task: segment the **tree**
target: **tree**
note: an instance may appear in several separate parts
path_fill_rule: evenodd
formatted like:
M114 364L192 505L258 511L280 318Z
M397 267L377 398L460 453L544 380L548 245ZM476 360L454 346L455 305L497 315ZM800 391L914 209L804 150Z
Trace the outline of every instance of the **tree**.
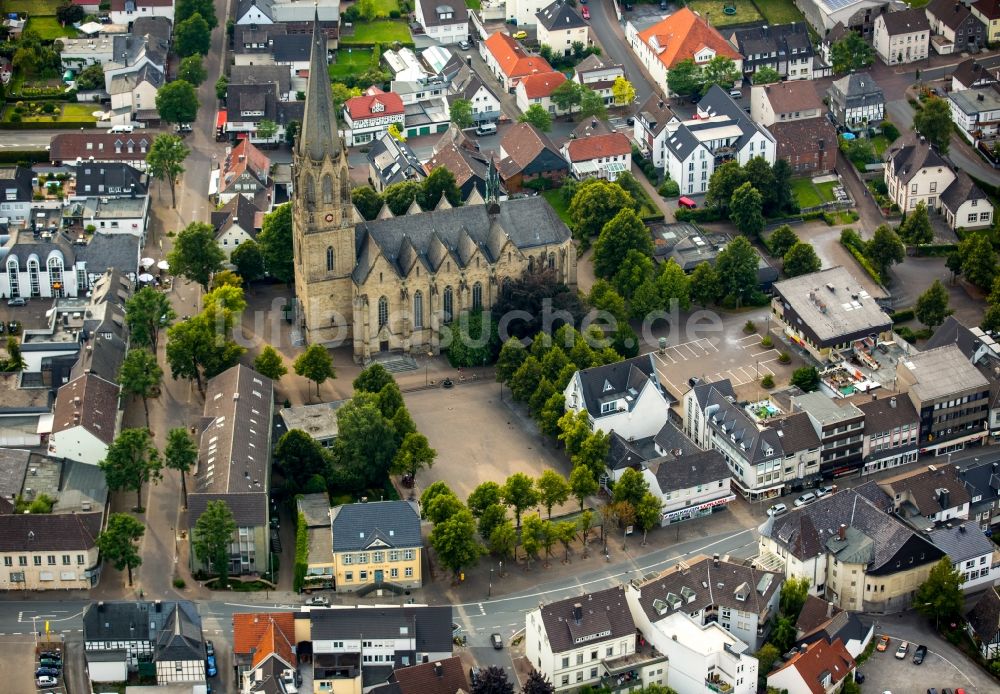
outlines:
M351 200L366 221L373 221L378 215L384 204L381 197L371 186L365 185L353 189L351 193Z
M581 238L589 238L599 234L608 223L625 208L635 209L635 200L617 184L600 179L587 179L578 186L570 204L568 212L575 232Z
M774 664L781 655L777 647L770 643L765 643L755 655L759 664L758 672L764 676L772 670Z
M330 473L330 463L321 445L307 433L299 429L290 429L279 439L274 451L274 460L280 468L288 485L293 489L303 484L314 476L318 475L326 478Z
M651 258L653 250L652 239L648 229L631 207L624 207L604 225L594 246L593 260L595 273L600 277L609 278L613 277L619 269L623 260L631 250L639 251L641 258Z
M580 450L585 440L591 433L589 422L589 417L586 411L582 409L578 411L568 410L559 421L560 432L557 438L563 443L568 456L572 459Z
M738 236L717 255L716 268L720 281L723 296L733 298L738 306L756 290L757 282L758 255L745 236Z
M170 327L167 334L166 356L173 378L186 378L195 380L200 392L203 387L202 376L210 378L235 365L246 349L237 344L224 333L217 332L217 322L218 314L214 311L204 311L199 314ZM230 323L232 319L224 308L221 313L221 320L225 323Z
M765 215L770 215L777 212L777 201L775 187L775 177L773 168L763 156L757 156L751 158L742 169L744 179L760 193L762 201L762 210Z
M507 508L501 503L495 503L485 508L480 515L478 521L478 532L481 538L488 542L494 530L502 523L508 522L507 515Z
M176 78L186 81L196 87L201 85L207 77L207 72L203 65L202 56L196 54L183 58L180 63Z
M267 142L273 140L276 136L279 128L278 124L271 120L265 118L258 122L255 133L257 139Z
M432 210L436 208L443 195L453 208L462 204L461 193L453 173L442 165L431 171L427 178L423 180L421 193L417 199L422 208L426 210Z
M810 392L819 389L819 375L816 367L806 366L794 371L790 380L790 384L798 387L805 392Z
M225 99L227 95L229 80L223 73L218 79L215 84L216 95L219 100Z
M147 347L155 354L157 350L159 333L161 329L168 326L176 315L171 305L168 295L157 291L152 286L146 286L136 292L125 302L125 321L129 331L131 342L133 346Z
M278 381L283 376L287 374L287 369L280 354L270 345L265 345L261 352L255 359L253 365L254 370L274 381Z
M403 407L391 421L385 418L379 408L376 394L356 393L354 397L337 411L338 433L335 449L338 465L338 472L349 485L353 483L358 490L376 487L380 488L384 485L399 446L401 427L397 422L406 411Z
M521 528L521 515L527 509L535 506L539 500L539 496L532 479L524 473L513 473L506 481L502 489L502 498L504 503L513 508L515 514L516 528Z
M248 239L238 245L230 254L230 261L236 268L237 273L247 283L255 281L263 277L265 273L264 260L258 244L252 239Z
M285 203L263 217L262 229L256 240L264 260L265 269L270 276L287 284L294 282L294 265L292 236L291 203Z
M730 201L730 218L741 233L752 238L758 238L764 227L763 206L763 199L761 194L750 182L746 182L734 191Z
M764 85L782 81L782 75L774 69L768 66L765 66L760 68L753 74L752 81L754 85Z
M598 493L599 487L597 482L588 466L584 465L579 465L574 467L570 475L569 482L570 491L579 504L581 513L584 509L584 503L587 498Z
M170 188L172 200L172 207L176 209L176 195L175 191L178 178L184 173L183 163L191 151L178 136L165 133L160 133L152 142L147 157L148 172L152 178L166 182ZM157 98L161 95L165 87L159 91Z
M431 499L428 505L423 508L423 516L435 524L443 522L455 514L466 509L462 502L452 493L442 493Z
M711 86L718 85L728 90L741 78L741 73L731 58L721 55L717 55L708 62L702 69L702 94L707 93Z
M612 498L614 503L628 503L634 507L637 506L643 495L649 491L649 485L644 478L642 473L632 468L627 468L623 472L619 479L614 485Z
M952 566L952 561L948 556L944 556L932 567L926 581L917 589L913 603L918 612L925 616L934 618L937 626L942 618L946 620L959 617L963 611L964 597L962 589L963 578L961 573Z
M197 13L201 15L209 25L210 29L214 29L218 24L214 5L212 0L178 0L176 4L176 11L175 22L181 22Z
M596 118L600 120L607 120L608 116L607 109L603 97L595 91L585 85L581 85L579 111L581 118L585 119L590 118Z
M484 668L480 669L478 678L471 688L471 694L513 694L513 686L509 681L505 672L501 667L495 665L491 665Z
M727 211L736 190L746 182L746 177L742 168L737 161L729 161L717 167L710 177L706 197L706 206L714 207Z
M163 373L162 368L158 365L156 356L146 348L138 347L129 350L119 370L118 377L118 382L124 393L142 399L145 414L146 426L149 427L149 418L148 399L158 395Z
M486 481L477 486L470 495L467 500L468 506L474 517L480 518L488 508L500 504L502 500L502 486L493 481Z
M377 15L377 8L375 0L359 0L357 4L357 8L360 15L365 21L371 21L375 19Z
M483 551L482 547L476 538L476 524L470 512L463 508L442 521L435 524L430 536L430 542L441 564L450 569L457 580L463 570L476 564Z
M320 394L320 387L326 380L336 378L335 372L329 352L324 346L317 344L312 344L301 354L297 357L293 365L293 369L297 375L305 377L317 385L317 398Z
M928 328L933 330L943 323L946 317L953 312L948 306L949 302L949 296L947 290L937 278L930 287L918 297L914 311L915 317Z
M419 504L422 509L426 510L437 497L441 495L455 497L454 493L446 483L442 481L436 481L427 487L422 493L419 500Z
M183 508L187 508L187 496L185 475L189 472L197 462L198 452L197 445L185 427L179 427L169 430L167 437L167 442L164 452L164 463L167 468L175 470L179 472L182 485L182 498Z
M533 669L522 686L521 694L554 694L555 688L546 675L534 669Z
M542 541L546 531L545 521L540 518L537 513L532 513L525 517L523 527L520 534L521 544L530 561L538 558L539 551L542 546Z
M869 44L856 32L850 31L842 39L831 45L831 59L834 72L839 74L862 69L871 65L874 61L874 48Z
M400 216L405 215L413 203L423 191L421 182L410 180L390 185L383 190L382 196L385 203L394 216Z
M364 369L352 383L352 387L355 391L359 391L371 393L380 393L387 385L395 383L395 381L391 374L381 364L376 362Z
M548 518L551 519L552 510L553 506L561 505L567 501L571 490L568 482L561 474L551 469L545 469L536 483L539 500L546 509Z
M583 466L587 468L595 480L603 473L610 446L610 434L606 434L598 430L589 434L583 441L578 452L573 456L571 461L575 467Z
M197 116L198 103L196 90L191 84L183 80L178 79L159 88L155 100L156 108L162 121L169 123L193 123Z
M795 213L799 211L799 206L792 187L793 171L788 161L782 158L776 160L771 168L773 179L773 196L774 212Z
M615 80L612 86L612 93L615 106L626 106L634 102L636 98L636 91L633 85L623 76L619 76Z
M702 70L692 59L688 58L679 62L669 70L667 76L668 88L671 93L684 97L694 96L700 91L702 83Z
M905 247L897 234L887 225L883 224L877 227L872 237L864 246L864 255L875 267L883 277L887 274L892 264L902 262L905 257Z
M228 572L230 561L230 549L233 533L238 529L231 510L225 500L208 501L205 509L195 522L192 534L192 548L197 559L203 563L209 565L218 578L215 586L224 589L228 586Z
M797 634L795 626L795 620L787 616L780 616L775 622L770 638L770 642L776 645L781 653L785 653L794 645Z
M643 532L643 537L642 544L645 545L648 531L658 526L661 522L662 508L662 504L658 497L647 491L635 506L635 513L636 523Z
M705 260L696 266L690 277L690 296L693 301L704 308L718 300L722 292L722 287L719 275L715 268Z
M99 467L104 471L108 488L113 491L134 490L137 494L137 511L142 513L142 487L144 483L160 479L161 460L148 429L123 429L108 448L105 459L99 462Z
M785 224L775 230L767 240L767 246L773 256L783 258L788 251L800 240L789 225Z
M783 259L783 269L786 275L790 277L794 277L819 271L822 265L812 245L806 242L797 242L788 250Z
M332 91L334 106L338 111L342 109L344 105L349 99L361 96L361 89L357 87L349 87L341 83L335 82L331 85Z
M922 200L917 203L916 208L908 214L898 229L898 234L906 243L914 245L930 243L933 239L933 230L931 226L926 203Z
M412 480L420 470L432 467L437 454L436 450L430 447L427 438L423 435L415 432L406 434L395 457L392 471L398 474L409 474Z
M188 18L175 24L174 33L174 49L178 56L185 57L197 54L207 55L209 51L211 38L208 22L203 18L201 14L196 12Z
M997 257L992 244L987 233L983 232L968 234L959 244L958 251L961 265L961 273L973 284L982 289L987 289L991 287L997 274Z
M211 225L199 222L193 222L175 236L174 246L166 258L173 273L198 283L207 293L212 275L222 270L225 254L214 240L214 231Z
M85 18L85 13L82 6L67 2L56 8L56 19L64 26L73 24L81 21Z
M142 561L137 544L144 534L145 526L137 519L127 514L121 513L110 513L106 529L100 533L96 539L96 543L103 559L110 562L118 570L128 569L128 586L132 586L132 570L141 565Z
M396 122L398 123L393 123L388 126L387 131L390 137L401 143L406 141L407 137L405 133L403 122Z
M551 101L559 111L566 112L570 112L580 104L582 95L581 90L581 85L573 80L566 80L553 90L550 96Z
M809 579L804 577L798 578L787 578L782 586L780 594L780 612L785 616L790 617L793 621L797 620L800 613L808 597L808 590L810 583Z
M532 104L517 120L522 123L528 123L543 132L547 132L551 129L552 123L552 115L539 104Z
M96 63L88 66L76 76L77 90L84 91L103 89L105 84L105 78L102 64Z
M952 130L952 123L950 107L947 99L933 97L924 102L923 107L915 113L913 120L913 128L922 135L942 154L947 154Z
M466 99L457 99L451 103L450 110L450 116L451 122L461 129L466 129L471 127L474 123L471 100Z

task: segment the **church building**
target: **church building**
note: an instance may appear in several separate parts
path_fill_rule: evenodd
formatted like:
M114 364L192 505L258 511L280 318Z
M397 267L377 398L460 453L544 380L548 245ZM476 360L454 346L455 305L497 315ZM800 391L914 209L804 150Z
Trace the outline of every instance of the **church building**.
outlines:
M293 236L297 324L307 342L336 346L351 342L355 361L365 363L379 352L438 353L442 328L466 311L492 307L507 281L520 279L525 273L553 269L559 282L576 285L576 250L568 228L542 196L499 201L499 177L494 166L490 166L485 199L475 190L462 206L452 207L443 196L435 210L423 212L415 201L406 214L395 218L385 206L375 221L365 221L352 204L347 154L339 129L327 69L327 39L314 28L304 120L293 155L295 194L293 204Z

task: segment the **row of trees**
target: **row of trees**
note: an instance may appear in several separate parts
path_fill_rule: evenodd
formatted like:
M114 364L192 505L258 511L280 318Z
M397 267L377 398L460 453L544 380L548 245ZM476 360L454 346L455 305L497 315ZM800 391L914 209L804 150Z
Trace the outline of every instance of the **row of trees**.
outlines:
M801 241L788 224L778 227L767 239L765 243L771 255L783 259L783 270L785 274L791 277L818 271L821 267L821 263L812 245Z
M441 166L432 170L428 176L421 181L404 181L387 186L380 195L370 186L361 186L353 190L351 197L353 203L363 218L370 221L375 219L384 206L388 206L389 211L395 216L405 215L415 201L423 211L429 211L435 209L443 197L454 207L462 205L461 193L453 173L445 167Z
M729 216L740 232L754 238L759 237L764 225L764 218L797 213L798 204L791 185L793 171L785 159L778 159L772 166L762 157L753 157L743 167L736 161L727 162L716 168L710 179L706 195L706 204Z
M700 94L705 94L714 85L719 85L730 90L738 80L742 79L742 75L732 59L725 56L716 56L703 66L698 65L693 59L689 58L681 61L671 68L667 77L669 91L680 96L693 97Z

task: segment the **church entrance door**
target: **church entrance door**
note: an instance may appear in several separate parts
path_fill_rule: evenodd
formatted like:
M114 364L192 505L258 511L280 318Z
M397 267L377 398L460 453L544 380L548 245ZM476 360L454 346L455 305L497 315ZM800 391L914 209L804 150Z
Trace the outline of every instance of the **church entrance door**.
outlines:
M380 340L379 344L379 348L381 352L388 352L389 350L389 341L387 340Z

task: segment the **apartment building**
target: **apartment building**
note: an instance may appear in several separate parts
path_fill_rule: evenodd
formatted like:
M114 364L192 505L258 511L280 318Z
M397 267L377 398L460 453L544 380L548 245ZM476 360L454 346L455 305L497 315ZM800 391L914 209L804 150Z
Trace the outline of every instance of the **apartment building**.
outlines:
M793 410L806 413L821 442L820 460L821 464L820 472L825 476L837 476L849 473L861 468L863 447L864 414L860 409L850 402L839 403L823 393L817 391L792 398Z

